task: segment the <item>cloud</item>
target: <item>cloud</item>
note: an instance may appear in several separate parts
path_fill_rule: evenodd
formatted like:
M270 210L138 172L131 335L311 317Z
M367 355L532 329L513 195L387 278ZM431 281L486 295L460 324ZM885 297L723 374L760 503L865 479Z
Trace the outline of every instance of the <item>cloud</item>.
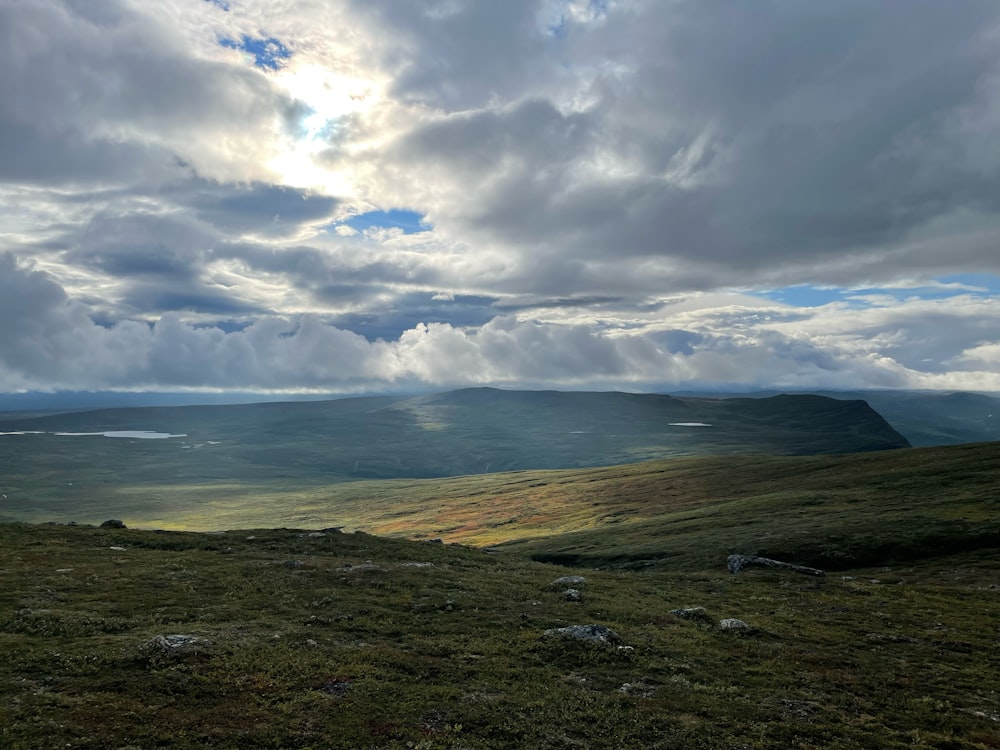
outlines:
M995 345L988 337L1000 322L1000 303L978 299L915 301L899 309L867 308L860 311L832 304L794 322L783 318L781 306L759 308L680 305L668 329L658 323L636 327L555 324L500 314L481 325L461 327L439 322L417 325L390 339L369 339L312 315L289 317L262 315L240 329L193 325L174 313L165 313L150 324L124 320L109 326L99 325L46 274L18 263L11 255L0 255L0 313L8 323L0 331L0 383L6 389L211 389L351 391L390 390L432 386L447 387L489 383L517 387L609 387L633 389L661 389L683 387L913 387L1000 389ZM923 341L939 339L944 328L954 343L950 367L925 366L919 355Z
M0 0L0 245L4 318L0 320L0 388L212 388L356 390L478 383L653 388L689 385L996 387L996 279L1000 271L1000 160L995 147L1000 126L1000 8L992 0L806 3L783 0L617 0L421 1L194 2L139 3L132 0ZM795 284L832 287L829 304L797 307L760 299ZM982 293L946 279L980 273Z

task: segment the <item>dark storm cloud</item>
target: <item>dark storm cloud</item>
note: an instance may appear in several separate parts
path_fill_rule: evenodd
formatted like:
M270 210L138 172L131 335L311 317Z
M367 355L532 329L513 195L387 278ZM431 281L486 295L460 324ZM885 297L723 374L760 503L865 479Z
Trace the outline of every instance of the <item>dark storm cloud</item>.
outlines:
M221 231L237 235L245 233L277 237L297 234L305 224L313 224L330 218L338 206L337 199L286 186L264 184L257 182L246 185L209 182L195 179L188 182L172 185L163 195L181 205L191 208L199 218Z
M856 256L861 260L907 240L914 232L956 212L995 214L1000 196L1000 167L986 133L996 134L1000 118L991 104L1000 90L1000 53L991 41L1000 11L996 3L881 3L709 2L622 5L592 27L558 42L566 70L588 78L582 108L569 109L539 96L502 107L455 114L415 129L396 144L388 160L397 168L440 173L443 163L454 186L447 209L430 212L437 225L542 252L575 258L644 257L672 259L709 270L715 284L767 276L782 263L790 280L821 278L817 265ZM971 249L967 261L1000 271L999 255ZM454 19L420 37L429 47ZM517 37L536 32L505 26L497 31ZM473 23L471 6L461 5L457 17Z

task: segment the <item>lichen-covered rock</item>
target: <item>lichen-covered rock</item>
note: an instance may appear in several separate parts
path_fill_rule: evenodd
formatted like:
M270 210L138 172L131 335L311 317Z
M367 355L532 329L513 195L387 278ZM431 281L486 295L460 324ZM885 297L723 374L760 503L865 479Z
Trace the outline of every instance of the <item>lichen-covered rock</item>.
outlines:
M166 634L157 636L143 644L143 650L149 652L156 652L173 655L189 653L200 650L209 645L209 641L198 636L183 634Z
M582 602L583 597L581 592L577 589L570 588L562 592L564 599L571 602Z
M739 619L733 618L727 618L719 621L718 625L719 629L725 631L749 631L753 629L749 624Z
M621 639L617 633L606 626L595 624L575 625L559 628L549 629L543 632L546 637L558 637L592 643L604 646L612 646L620 643Z
M682 619L696 621L711 621L711 618L704 607L698 606L693 607L683 608L669 610L669 614L673 615Z
M727 557L727 567L730 573L735 574L749 567L759 567L791 570L798 573L820 577L825 576L825 571L818 569L779 561L763 557L750 555L734 554Z

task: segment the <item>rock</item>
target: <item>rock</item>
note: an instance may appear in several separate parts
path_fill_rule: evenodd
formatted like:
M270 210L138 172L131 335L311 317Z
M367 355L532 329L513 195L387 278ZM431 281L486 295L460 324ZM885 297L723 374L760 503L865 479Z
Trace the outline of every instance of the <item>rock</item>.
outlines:
M300 538L313 538L311 539L327 537L327 533L320 531L316 531L298 535Z
M614 631L602 625L591 624L587 625L574 625L561 628L547 629L543 635L550 637L558 637L592 643L604 646L612 646L620 642L620 636Z
M564 576L556 579L550 583L549 587L553 589L559 589L565 587L574 587L579 588L585 586L588 580L583 576L571 575L569 576Z
M209 645L209 641L197 636L182 634L170 634L166 635L159 635L142 645L144 650L174 655L189 653L199 650L204 646Z
M825 572L818 569L797 565L757 556L734 554L727 557L727 567L730 573L735 574L749 567L757 567L786 569L806 575L819 576L825 576Z
M642 682L630 683L626 682L619 688L619 692L623 693L626 695L645 698L651 697L656 691L655 687Z
M109 549L113 551L123 552L126 551L126 548L121 546L110 546Z
M294 569L302 569L307 565L301 560L295 559L293 560L288 560L283 562L282 565L287 568Z
M127 528L126 525L123 521L116 519L110 519L100 524L100 528L106 528L123 529Z
M562 592L562 596L563 596L565 600L573 602L582 602L583 597L581 592L577 589L571 589L566 590Z
M718 626L720 630L729 631L749 631L753 629L750 625L740 619L732 618L728 618L719 621Z
M350 678L340 677L335 677L328 680L319 690L324 693L338 697L345 696L353 684L354 680Z
M697 621L710 621L711 618L704 607L698 606L686 608L669 610L669 614L673 615L682 619Z

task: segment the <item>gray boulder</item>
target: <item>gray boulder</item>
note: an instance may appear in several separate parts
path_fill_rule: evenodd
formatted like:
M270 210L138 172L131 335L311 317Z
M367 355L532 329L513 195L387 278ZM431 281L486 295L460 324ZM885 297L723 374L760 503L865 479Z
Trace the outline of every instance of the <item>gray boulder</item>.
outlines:
M810 576L825 576L825 572L819 569L787 563L763 557L748 555L734 554L727 557L727 567L730 573L735 574L749 567L757 567L777 569L785 569Z
M182 634L168 634L166 635L158 635L143 645L143 651L173 655L187 654L197 651L210 644L207 640L197 636Z
M696 621L711 621L711 618L704 607L698 606L671 610L668 613L682 619Z
M586 642L604 646L613 646L621 642L621 638L617 633L606 626L594 624L575 625L559 628L549 629L543 632L546 637L556 637Z
M125 523L118 519L110 519L100 524L100 528L106 528L123 529L127 528Z
M749 631L753 629L750 625L740 619L732 618L728 618L720 621L718 624L719 629L725 631Z
M562 592L564 599L571 602L582 602L583 597L581 592L577 589L570 588Z

